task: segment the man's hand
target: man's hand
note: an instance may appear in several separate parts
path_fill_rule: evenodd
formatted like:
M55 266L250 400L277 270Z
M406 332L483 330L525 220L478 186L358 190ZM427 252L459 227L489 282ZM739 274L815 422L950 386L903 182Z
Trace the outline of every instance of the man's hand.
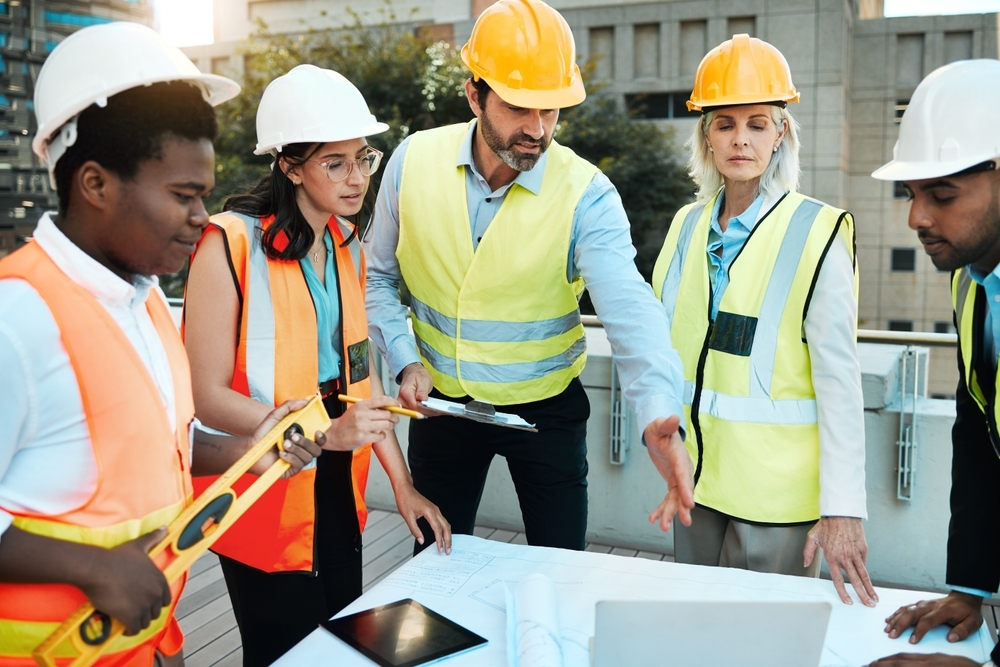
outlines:
M979 667L980 663L967 658L947 655L938 653L930 654L899 653L888 657L883 658L869 664L868 667Z
M325 438L321 448L332 451L352 451L368 443L378 443L385 439L388 433L392 432L399 418L395 413L391 413L383 408L391 406L399 406L398 402L389 396L378 395L348 406L343 415L336 419L332 420L330 428L326 431Z
M867 546L861 519L850 517L822 517L808 534L803 554L805 568L812 563L817 549L822 548L829 566L831 577L838 594L845 604L854 604L846 590L842 571L846 573L859 598L865 606L874 607L878 600L865 565L867 553Z
M682 522L686 526L691 524L691 511L694 507L693 492L693 468L690 456L680 436L679 430L680 418L676 415L666 418L660 418L647 425L643 435L651 459L668 486L668 492L664 500L649 516L650 524L658 521L662 531L668 532L675 513Z
M314 441L296 433L282 442L282 452L275 448L266 453L250 468L249 473L259 476L272 466L279 458L290 464L290 468L284 472L281 478L286 479L296 474L322 453L322 446L325 442L325 433L316 432ZM270 412L247 440L247 451L262 439L285 417L292 412L303 408L308 404L304 399L294 401L287 401Z
M122 622L126 629L125 634L131 636L148 627L171 602L171 591L166 579L147 554L167 533L166 527L162 527L112 549L96 552L90 570L93 579L81 584L81 589L95 608Z
M928 601L920 601L913 605L902 607L886 619L887 624L884 630L893 640L900 636L904 630L911 626L916 626L909 640L911 644L918 643L929 630L942 624L951 625L952 629L947 636L948 642L957 642L965 639L979 628L983 621L981 610L983 598L970 594L954 591L945 597Z
M422 518L427 521L434 533L437 551L450 554L452 540L451 526L441 513L438 507L423 496L410 483L403 486L395 495L397 507L417 542L422 545L424 541L423 534L418 525L417 520Z
M398 394L400 403L406 408L417 410L422 408L420 402L427 399L433 387L433 380L430 374L420 362L408 365L403 370Z

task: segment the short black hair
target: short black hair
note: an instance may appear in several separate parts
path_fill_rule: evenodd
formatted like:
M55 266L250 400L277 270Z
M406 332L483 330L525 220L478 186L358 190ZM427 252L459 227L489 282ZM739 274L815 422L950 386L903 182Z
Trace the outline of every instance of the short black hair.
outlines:
M492 90L488 83L482 78L472 77L473 85L478 93L479 103L481 108L485 106L486 97Z
M159 83L131 88L110 97L105 107L91 105L80 114L77 123L77 140L59 159L54 170L60 213L65 214L69 206L72 176L84 162L92 160L126 180L134 178L142 161L162 158L163 141L169 137L193 140L207 139L214 141L218 133L218 126L213 107L205 101L200 89L185 81Z

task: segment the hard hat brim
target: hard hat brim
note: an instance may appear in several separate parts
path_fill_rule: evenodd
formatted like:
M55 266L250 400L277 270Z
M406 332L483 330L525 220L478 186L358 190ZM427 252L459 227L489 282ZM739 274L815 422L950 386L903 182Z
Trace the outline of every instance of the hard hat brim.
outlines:
M32 149L36 155L44 159L47 151L46 147L48 142L60 129L63 125L100 99L107 98L133 88L159 83L177 81L201 86L206 101L213 107L217 106L237 96L242 88L234 81L225 77L213 74L200 74L185 77L167 76L160 79L154 77L138 85L130 85L104 90L94 96L84 106L71 108L56 116L39 128L32 142Z
M287 145L294 143L326 143L343 141L371 136L382 133L390 129L388 124L381 122L376 122L357 130L353 130L347 134L334 131L330 132L321 131L314 133L304 133L293 140L283 140L271 137L266 141L257 144L254 151L254 155L263 155Z
M577 77L568 88L553 90L542 90L514 89L496 80L486 77L481 77L502 100L511 105L527 109L563 109L581 104L586 98L586 91L582 79Z
M969 157L961 160L942 162L929 162L925 161L917 162L892 160L874 171L871 176L877 180L890 181L909 181L948 177L981 163L999 157L994 155Z
M689 99L686 103L688 110L706 113L730 107L758 105L778 105L784 107L789 103L799 103L800 95L797 91L794 96L779 96L762 99L758 97L745 95L737 95L696 103Z

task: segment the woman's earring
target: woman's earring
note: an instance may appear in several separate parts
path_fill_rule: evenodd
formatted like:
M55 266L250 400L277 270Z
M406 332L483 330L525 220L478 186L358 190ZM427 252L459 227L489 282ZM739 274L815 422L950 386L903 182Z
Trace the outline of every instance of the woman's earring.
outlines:
M714 150L709 144L708 148L709 152L714 152Z
M777 152L778 148L778 146L776 146L774 147L772 152L775 153Z

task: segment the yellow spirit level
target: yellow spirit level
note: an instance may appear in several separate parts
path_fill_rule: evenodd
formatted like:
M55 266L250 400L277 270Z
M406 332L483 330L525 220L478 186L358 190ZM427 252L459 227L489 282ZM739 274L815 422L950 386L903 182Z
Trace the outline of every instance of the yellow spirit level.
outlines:
M314 396L305 407L286 416L246 453L179 516L168 526L168 533L148 554L153 560L166 551L169 557L163 572L168 583L173 583L277 480L289 469L289 464L279 458L238 497L231 486L264 455L275 447L281 450L283 442L295 433L312 437L316 431L324 431L330 426L330 419L319 396ZM56 652L67 641L78 654L68 667L89 667L126 629L120 622L97 610L88 602L81 606L31 654L40 667L56 667Z

